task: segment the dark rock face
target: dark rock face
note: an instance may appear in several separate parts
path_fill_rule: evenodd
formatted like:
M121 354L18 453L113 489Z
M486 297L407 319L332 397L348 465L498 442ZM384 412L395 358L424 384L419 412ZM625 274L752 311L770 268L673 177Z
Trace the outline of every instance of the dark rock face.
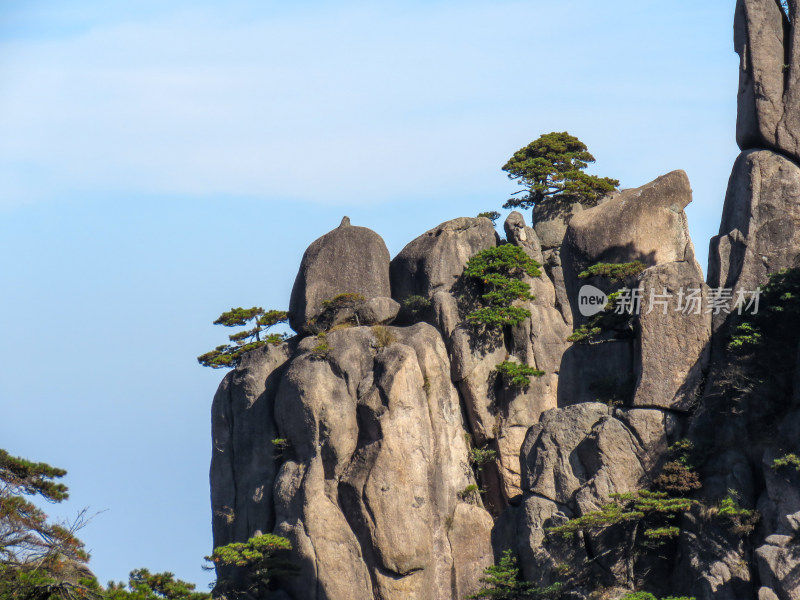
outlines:
M212 454L210 474L213 534L216 546L247 539L258 531L262 533L271 532L274 526L274 513L272 487L277 468L272 440L278 437L273 414L273 405L281 368L291 354L291 344L277 346L269 345L244 355L240 365L223 379L215 396L212 407Z
M340 226L312 243L304 254L298 274L293 287L289 307L290 326L299 333L309 332L309 323L317 318L323 311L323 303L341 294L357 294L367 300L377 297L391 297L389 278L389 253L381 237L367 228L351 226L346 216Z

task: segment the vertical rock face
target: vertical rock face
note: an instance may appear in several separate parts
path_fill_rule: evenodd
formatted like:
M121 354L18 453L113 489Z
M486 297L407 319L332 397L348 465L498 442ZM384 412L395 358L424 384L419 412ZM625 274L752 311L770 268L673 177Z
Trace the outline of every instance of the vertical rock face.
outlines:
M287 370L276 399L276 412L279 430L290 442L293 454L282 466L276 482L276 532L292 540L304 573L285 582L294 598L458 598L475 591L476 575L493 560L490 541L491 519L481 507L477 493L461 493L474 483L462 428L458 394L449 381L450 364L440 337L430 325L420 324L407 328L390 328L397 340L379 348L371 328L359 327L328 333L330 353L326 360L318 360L310 352L315 340L304 340Z
M346 216L339 227L313 242L305 252L292 290L289 308L290 325L296 332L306 332L310 325L323 311L325 301L329 301L341 294L355 294L367 300L378 297L391 297L389 278L389 253L381 237L367 228L351 226Z
M785 41L786 18L775 0L738 0L734 19L734 47L740 58L738 104L736 131L737 143L742 150L753 148L773 148L778 146L778 127L784 115L784 87L787 75L783 64L787 61L785 55Z
M269 345L244 355L240 365L223 379L212 403L212 454L210 474L213 530L215 546L246 540L257 532L268 533L274 526L274 514L272 486L277 470L272 440L278 437L273 416L273 406L281 367L289 357L292 346L285 344L277 347Z
M528 427L537 422L541 412L556 406L559 362L571 330L555 306L556 296L554 287L547 275L525 279L536 299L520 305L531 312L531 317L508 331L478 331L464 320L469 309L460 298L465 292L461 275L468 260L480 251L497 246L498 239L490 220L462 218L441 224L408 244L392 262L392 292L398 301L411 295L421 295L431 299L434 309L433 320L441 333L452 361L451 375L463 398L470 430L477 445L489 447L499 454L497 464L486 469L483 474L488 491L487 498L496 510L511 498L519 494L519 450ZM544 371L546 375L535 379L525 391L504 386L496 375L495 367L509 357L514 357L524 363ZM537 262L543 261L541 247L535 231L526 225L520 212L512 212L505 224L508 242L520 247Z
M740 69L737 122L737 142L742 150L757 149L770 149L786 155L795 161L800 160L800 28L795 25L796 4L791 1L786 4L787 15L776 0L738 0L735 14L734 35L735 48L740 57Z
M743 153L737 158L729 181L719 234L711 239L708 277L710 286L752 291L760 284L765 282L769 273L800 265L800 167L775 152L764 150L752 150Z

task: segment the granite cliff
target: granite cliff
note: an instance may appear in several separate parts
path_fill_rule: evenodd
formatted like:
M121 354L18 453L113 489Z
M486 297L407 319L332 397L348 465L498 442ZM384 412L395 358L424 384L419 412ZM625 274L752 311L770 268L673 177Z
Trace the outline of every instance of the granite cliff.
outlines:
M800 28L794 28L795 2L785 10L776 0L738 0L734 30L735 47L741 58L736 137L742 152L733 166L718 234L711 241L707 283L695 258L684 209L693 199L686 173L674 171L638 188L618 191L595 206L537 207L532 228L517 211L508 215L502 240L489 218L458 218L434 227L409 243L393 260L378 233L345 221L306 250L292 293L289 312L295 338L250 352L221 382L212 407L213 450L211 472L214 544L221 545L267 531L289 538L301 575L282 579L271 598L300 600L401 599L460 600L478 591L483 570L511 548L526 579L545 586L561 580L565 598L620 598L634 589L703 599L800 600L800 469L775 469L775 461L800 451L800 331L765 376L751 372L752 358L732 355L727 340L744 317L735 310L710 310L726 289L731 298L746 297L776 271L800 267ZM494 329L476 328L468 319L470 292L462 272L471 256L502 244L512 244L543 266L541 277L523 277L535 298L516 303L530 314L517 325ZM584 526L578 535L558 536L557 528L639 498L672 498L675 488L687 502L658 532L666 540L648 545L639 528ZM580 311L581 286L588 283L609 292L625 285L640 292L639 312L583 341L570 335L592 321ZM495 369L503 361L522 363L544 372L526 387L511 386ZM633 277L617 283L587 269L599 264L629 264L642 263ZM687 290L692 290L702 310L686 310ZM677 474L683 487L664 484ZM627 516L613 525L639 522Z

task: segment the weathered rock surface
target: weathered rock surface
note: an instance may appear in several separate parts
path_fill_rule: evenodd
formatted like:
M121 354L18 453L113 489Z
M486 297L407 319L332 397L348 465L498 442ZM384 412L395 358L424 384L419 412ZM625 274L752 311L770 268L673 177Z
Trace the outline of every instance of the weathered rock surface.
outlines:
M641 187L616 193L595 207L538 205L530 228L516 211L504 223L506 238L543 266L542 278L525 278L536 298L519 302L532 316L515 327L484 331L466 321L476 293L461 276L470 257L501 242L488 218L461 218L441 224L408 244L390 264L385 245L376 233L344 223L309 246L291 296L291 324L302 335L326 330L325 338L308 337L253 352L221 384L213 405L214 450L211 473L215 545L270 531L290 538L301 576L283 579L274 600L403 599L460 600L478 589L483 571L505 548L516 550L524 577L543 586L568 577L574 597L618 599L634 586L662 596L689 595L701 600L798 600L800 594L800 474L792 466L777 468L774 460L800 452L800 355L792 342L786 350L792 360L762 377L726 355L725 314L708 313L709 287L751 292L777 269L800 266L800 146L800 29L788 22L776 0L738 0L734 40L741 59L737 140L743 150L731 174L719 235L712 241L707 287L696 262L684 211L692 196L685 173L677 170ZM650 489L667 460L695 471L703 486L685 493L699 502L672 522L680 532L657 549L643 530L593 529L564 541L547 529L598 510L617 494ZM567 343L573 325L587 322L577 309L578 273L595 263L645 262L639 281L641 311L588 345ZM523 389L512 387L495 369L505 359L546 371ZM417 313L399 304L413 294L431 301ZM364 297L333 308L322 303L343 292ZM722 514L723 498L737 498L739 514ZM754 506L761 516L754 529L743 520ZM277 455L271 439L286 438L289 446ZM695 288L705 300L699 307L688 303Z
M662 463L668 446L677 433L678 425L676 418L664 411L640 409L618 410L599 403L584 403L546 411L538 424L530 428L521 449L523 504L519 510L517 527L523 571L533 580L545 585L551 583L558 565L568 564L575 573L584 569L587 557L596 557L594 561L609 573L623 570L613 554L601 550L607 543L599 536L589 536L568 542L554 540L545 534L545 529L598 509L610 500L611 494L632 492L646 487Z
M710 246L708 282L711 288L732 288L734 300L740 291L750 292L767 280L767 275L784 268L790 268L800 265L800 174L800 167L772 151L747 151L737 158L728 185L719 234L712 239ZM719 325L721 319L715 319L715 326Z
M784 112L784 82L786 78L785 67L784 33L785 17L775 0L738 0L734 20L734 47L740 58L738 102L736 134L737 143L742 150L754 148L774 148L778 146L778 127Z
M273 414L273 405L282 366L290 356L293 344L268 345L244 355L240 365L225 376L218 389L212 405L212 455L210 473L213 533L216 546L246 540L257 532L269 533L274 525L274 510L271 489L278 467L272 440L278 437Z
M788 18L777 2L769 0L738 0L736 9L734 29L735 48L740 57L737 129L737 142L742 150L757 149L771 149L786 155L794 160L800 160L800 32L800 28L796 27L794 18ZM788 2L789 17L795 12L794 2Z
M313 242L305 252L292 290L289 308L290 327L299 333L307 332L309 324L322 313L324 302L342 294L356 294L368 300L377 297L391 297L389 274L389 253L381 237L367 228L351 226L346 216L340 226Z
M691 190L687 176L683 171L673 171L639 188L624 190L603 203L574 215L569 222L565 242L570 251L570 264L578 272L598 262L621 263L639 260L649 266L676 261L694 261L694 252L688 232L687 220L683 209L692 201Z
M696 401L710 358L711 316L706 310L707 293L701 272L694 260L662 264L645 270L640 280L642 303L638 323L638 333L635 344L635 368L637 382L633 399L633 406L666 408L673 410L688 411ZM693 293L698 296L698 305L687 300Z
M547 199L535 205L532 211L533 226L543 248L552 249L560 247L566 233L568 224L573 215L586 209L585 205L578 202L566 203L551 199Z
M459 279L468 260L480 251L497 245L498 239L492 222L486 218L471 218L463 217L443 223L420 236L405 246L401 252L393 259L391 265L392 297L400 303L410 296L417 295L429 298L438 291L449 292Z
M398 341L377 348L372 330L362 326L328 333L330 351L327 360L317 360L309 352L316 340L304 339L288 368L275 402L280 433L290 440L294 455L283 464L276 485L276 532L293 540L305 575L287 580L286 586L296 598L460 598L476 589L475 574L492 562L490 539L491 517L475 503L477 495L462 498L461 492L474 481L462 428L458 396L449 379L450 364L438 331L425 323L406 328L388 328Z

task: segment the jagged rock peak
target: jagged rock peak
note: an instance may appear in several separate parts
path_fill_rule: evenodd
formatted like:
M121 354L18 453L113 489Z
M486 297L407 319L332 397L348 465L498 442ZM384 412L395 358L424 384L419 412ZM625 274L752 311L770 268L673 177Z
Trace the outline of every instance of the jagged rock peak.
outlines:
M339 228L350 227L351 225L350 219L348 216L344 216L341 221Z

